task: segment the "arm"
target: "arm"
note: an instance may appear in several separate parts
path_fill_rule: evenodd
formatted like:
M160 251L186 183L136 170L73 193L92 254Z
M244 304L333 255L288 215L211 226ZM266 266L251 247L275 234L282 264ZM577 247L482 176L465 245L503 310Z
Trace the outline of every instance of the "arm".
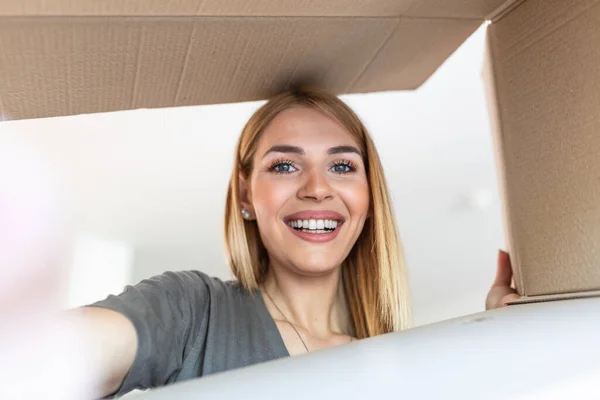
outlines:
M73 310L71 314L84 328L87 342L91 351L91 363L100 382L101 390L100 396L104 396L116 394L120 396L136 388L145 389L164 385L176 380L189 351L197 340L203 340L202 325L208 306L208 297L206 284L201 275L195 272L168 272L140 282L134 286L128 286L125 291L117 296L109 296L104 300L78 310Z
M115 393L121 386L134 361L138 346L137 335L134 327L131 321L123 315L113 310L96 307L86 307L74 310L68 312L68 319L73 323L86 346L88 353L87 361L94 367L98 384L97 393L92 394L97 397L104 397Z

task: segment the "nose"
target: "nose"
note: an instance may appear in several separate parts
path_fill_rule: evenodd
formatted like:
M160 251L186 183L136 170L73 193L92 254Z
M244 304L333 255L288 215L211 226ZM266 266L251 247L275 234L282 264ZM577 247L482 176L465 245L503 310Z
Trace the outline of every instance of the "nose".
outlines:
M305 175L301 186L298 191L298 197L303 200L310 200L320 202L333 198L333 190L328 181L326 176L315 169L307 171Z

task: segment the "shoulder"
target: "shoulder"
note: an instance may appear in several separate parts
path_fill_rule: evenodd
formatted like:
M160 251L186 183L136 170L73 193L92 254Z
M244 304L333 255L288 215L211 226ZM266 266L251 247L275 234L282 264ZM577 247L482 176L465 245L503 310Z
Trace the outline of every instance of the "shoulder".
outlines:
M168 271L145 280L141 282L136 286L144 285L155 286L169 293L178 293L185 296L202 297L206 297L212 300L229 300L245 299L249 297L255 297L255 293L244 290L238 282L233 280L224 280L220 278L210 276L198 270L186 270L184 271Z
M228 282L221 280L220 278L212 277L198 270L186 270L184 271L167 271L162 273L140 281L136 286L158 286L166 288L181 289L193 291L198 289L217 290L228 285Z

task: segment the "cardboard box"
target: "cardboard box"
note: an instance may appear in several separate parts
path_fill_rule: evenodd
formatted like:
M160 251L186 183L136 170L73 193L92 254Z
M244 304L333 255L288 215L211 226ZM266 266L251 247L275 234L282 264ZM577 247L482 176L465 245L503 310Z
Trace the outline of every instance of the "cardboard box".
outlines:
M311 83L341 94L418 88L463 41L483 23L489 20L487 77L491 112L497 142L499 173L505 209L507 240L516 272L517 289L525 296L576 296L600 289L600 28L600 0L152 0L0 0L0 115L5 119L36 118L131 109L222 103L264 99L295 83Z
M256 100L271 96L290 84L304 81L325 87L337 93L413 89L421 85L468 36L506 0L142 0L0 0L0 98L2 114L8 119L33 118L140 108L166 107Z
M548 298L581 297L583 293L600 289L600 0L526 0L488 27L488 78L491 115L494 126L501 190L503 200L507 241L516 271L515 281L519 292L528 297L544 296Z

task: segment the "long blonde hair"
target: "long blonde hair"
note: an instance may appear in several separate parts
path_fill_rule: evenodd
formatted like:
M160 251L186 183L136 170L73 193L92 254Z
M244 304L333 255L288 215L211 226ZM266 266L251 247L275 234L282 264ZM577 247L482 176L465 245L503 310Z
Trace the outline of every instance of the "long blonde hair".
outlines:
M411 324L408 284L402 251L390 198L380 159L373 142L365 127L355 113L337 97L327 92L312 88L303 88L285 92L271 99L252 116L244 128L237 144L234 166L228 190L225 213L225 238L228 260L233 273L244 288L254 290L265 280L268 266L268 255L260 237L257 224L242 218L238 176L249 177L252 171L252 163L261 134L273 119L284 110L300 106L315 109L340 122L356 140L363 155L370 189L370 215L356 243L342 265L342 283L356 338L364 338L408 328Z

